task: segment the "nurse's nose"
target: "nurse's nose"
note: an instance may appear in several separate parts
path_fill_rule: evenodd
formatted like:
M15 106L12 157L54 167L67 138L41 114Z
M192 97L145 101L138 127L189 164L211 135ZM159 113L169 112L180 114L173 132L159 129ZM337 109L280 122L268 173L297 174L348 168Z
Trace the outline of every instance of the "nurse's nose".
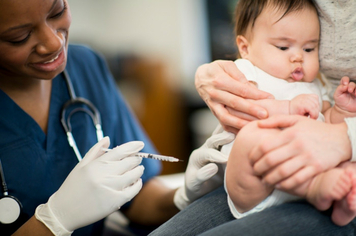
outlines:
M37 54L38 53L44 55L54 53L59 51L62 46L64 42L64 36L61 32L54 29L48 26L45 26L39 33L38 39L39 41L36 47Z

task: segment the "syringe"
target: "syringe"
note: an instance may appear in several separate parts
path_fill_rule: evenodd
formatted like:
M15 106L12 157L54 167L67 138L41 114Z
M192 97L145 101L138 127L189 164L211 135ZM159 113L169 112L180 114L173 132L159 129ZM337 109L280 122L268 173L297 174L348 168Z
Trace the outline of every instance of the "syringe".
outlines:
M156 159L157 160L171 162L176 162L183 161L171 156L167 156L155 154L145 153L140 152L136 154L133 156L144 158ZM108 152L112 150L113 149L103 148L102 149L102 150Z

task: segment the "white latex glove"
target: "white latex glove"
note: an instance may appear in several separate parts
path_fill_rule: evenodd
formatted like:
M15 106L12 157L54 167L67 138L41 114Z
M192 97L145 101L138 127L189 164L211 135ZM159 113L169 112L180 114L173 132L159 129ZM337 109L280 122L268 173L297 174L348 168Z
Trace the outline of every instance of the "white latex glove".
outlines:
M102 219L113 212L117 210L124 204L129 201L139 192L142 187L142 182L141 178L144 168L143 166L137 166L141 163L142 158L132 156L144 147L143 142L135 141L127 143L113 149L112 151L105 153L101 148L107 148L110 142L109 138L105 137L90 149L83 159L71 172L58 190L49 198L48 202L37 207L35 215L38 220L42 222L51 230L54 235L69 235L76 229L90 224Z
M178 209L182 210L192 202L198 198L215 189L219 186L223 184L224 174L224 168L222 168L222 164L226 164L228 157L219 151L220 146L227 144L234 140L235 134L224 131L220 124L213 133L213 135L199 148L193 151L189 159L188 165L185 174L185 185L179 188L176 192L174 198L174 202Z

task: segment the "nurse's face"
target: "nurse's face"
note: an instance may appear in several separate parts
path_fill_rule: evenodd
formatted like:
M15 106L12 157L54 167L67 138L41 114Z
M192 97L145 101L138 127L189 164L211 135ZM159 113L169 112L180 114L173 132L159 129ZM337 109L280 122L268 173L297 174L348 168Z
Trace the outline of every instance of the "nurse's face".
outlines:
M68 31L71 23L71 17L68 5L67 0L0 0L0 80L11 79L9 80L38 79L50 80L64 70L67 59Z

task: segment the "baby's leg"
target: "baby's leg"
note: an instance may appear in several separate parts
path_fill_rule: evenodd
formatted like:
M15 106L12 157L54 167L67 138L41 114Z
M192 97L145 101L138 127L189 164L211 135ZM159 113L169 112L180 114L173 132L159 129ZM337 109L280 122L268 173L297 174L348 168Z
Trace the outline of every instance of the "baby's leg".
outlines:
M235 140L227 163L226 172L226 187L229 195L237 210L241 213L245 212L253 208L268 196L273 190L273 186L267 186L261 182L260 177L254 175L251 163L248 158L249 153L253 147L261 141L269 138L269 136L281 131L278 129L261 129L258 127L256 122L251 122L242 129L239 132Z

